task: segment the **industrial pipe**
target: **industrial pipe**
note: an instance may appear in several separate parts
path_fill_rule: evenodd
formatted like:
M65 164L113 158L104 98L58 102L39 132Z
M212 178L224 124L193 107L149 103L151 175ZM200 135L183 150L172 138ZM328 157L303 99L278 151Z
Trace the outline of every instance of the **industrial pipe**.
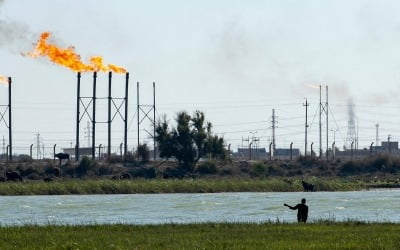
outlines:
M6 150L7 150L6 155L7 153L7 157L6 160L8 164L9 159L9 155L10 145L7 145Z
M372 156L373 149L373 145L374 143L373 141L370 145L370 156Z
M292 161L292 150L293 142L291 142L290 145L290 161Z
M98 155L99 153L99 160L101 160L101 150L102 144L99 144L99 150L98 148L99 152Z
M270 159L268 160L272 161L272 143L273 145L272 141L269 146L269 157Z
M56 144L54 144L53 149L53 160L55 163L56 159L55 161L56 149Z
M314 157L313 145L314 143L313 141L311 144L311 157Z
M122 150L123 143L120 143L120 151L121 163L123 161L123 157Z
M34 144L31 144L30 147L30 153L31 161L33 159L32 156L32 149Z

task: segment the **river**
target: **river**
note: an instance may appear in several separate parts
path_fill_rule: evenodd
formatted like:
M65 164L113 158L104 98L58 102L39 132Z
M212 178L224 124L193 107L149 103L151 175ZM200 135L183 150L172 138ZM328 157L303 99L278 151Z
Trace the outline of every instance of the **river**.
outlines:
M393 222L400 223L400 189L382 189L384 190L344 192L269 192L182 194L137 194L115 195L63 195L41 196L0 196L0 226L35 224L41 225L52 224L111 224L115 223L132 224L151 224L207 222L245 222L260 223L268 221L296 222L296 212L284 207L283 203L294 205L300 202L301 198L306 198L309 209L309 221L323 220L327 219L337 221L354 220L372 222Z

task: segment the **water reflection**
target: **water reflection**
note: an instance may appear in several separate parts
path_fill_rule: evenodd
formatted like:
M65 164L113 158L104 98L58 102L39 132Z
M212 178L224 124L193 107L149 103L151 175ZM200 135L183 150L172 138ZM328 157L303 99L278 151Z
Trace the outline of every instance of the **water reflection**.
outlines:
M260 222L271 221L296 222L296 212L283 208L283 203L297 204L302 197L306 198L309 209L309 221L327 219L339 221L352 220L384 222L400 222L400 215L396 212L400 203L400 189L384 190L349 192L279 193L226 193L204 194L147 194L125 195L78 195L56 196L0 196L0 225L43 224L76 224L111 223L144 224L206 222Z

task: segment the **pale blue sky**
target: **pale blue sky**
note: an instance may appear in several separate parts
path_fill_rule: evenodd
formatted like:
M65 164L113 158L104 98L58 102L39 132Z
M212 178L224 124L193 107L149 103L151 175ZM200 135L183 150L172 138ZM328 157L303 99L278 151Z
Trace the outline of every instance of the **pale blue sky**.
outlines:
M308 84L329 86L329 100L334 119L330 119L330 128L341 130L336 133L337 145L342 145L347 133L347 101L351 97L355 104L355 113L359 120L360 147L365 147L375 140L375 123L380 123L380 139L385 140L390 133L393 140L400 140L399 117L400 106L397 101L400 78L400 28L399 3L394 1L225 1L130 1L2 0L0 4L1 35L0 48L0 74L12 76L15 84L13 89L15 150L24 153L33 141L35 132L40 132L49 154L54 143L62 147L75 142L76 77L75 73L41 59L23 58L18 52L29 50L42 31L53 32L53 41L62 46L73 45L84 60L93 55L102 55L106 63L113 63L125 67L131 73L130 106L131 119L136 109L136 81L142 82L141 97L145 104L151 104L152 98L151 82L156 81L157 103L157 114L167 114L171 120L177 111L185 110L191 113L197 109L204 111L208 119L215 125L214 131L221 135L235 148L241 144L241 138L249 135L251 131L261 138L260 145L267 147L271 136L271 110L275 108L278 118L277 147L288 147L290 142L303 151L305 108L301 105L306 97L310 100L309 121L313 120L318 100L318 89L308 88ZM129 148L136 147L136 117L129 129ZM121 123L116 121L112 146L118 146L122 139ZM123 94L123 76L114 76L114 92ZM310 142L318 142L317 116L310 128ZM106 126L98 125L98 143L106 143ZM104 88L99 87L99 95L105 95L106 74L100 74L99 81L104 83ZM87 90L91 88L91 74L84 74L83 80ZM82 144L87 144L82 132ZM5 129L0 127L0 132L6 135ZM146 133L142 132L141 138L146 138ZM333 141L333 131L329 139ZM97 116L102 117L100 109Z

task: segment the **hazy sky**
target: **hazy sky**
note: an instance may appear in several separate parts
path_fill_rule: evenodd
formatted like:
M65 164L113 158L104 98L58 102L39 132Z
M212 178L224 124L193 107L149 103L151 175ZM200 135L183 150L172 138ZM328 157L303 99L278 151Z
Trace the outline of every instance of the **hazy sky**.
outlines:
M13 124L14 152L28 153L29 144L35 143L35 134L39 132L49 157L54 143L60 148L75 145L76 73L49 62L45 58L34 59L22 56L21 52L28 52L43 31L52 31L52 41L63 47L74 46L84 61L95 55L103 56L105 62L125 67L130 73L129 120L129 148L136 147L136 81L141 82L141 104L152 104L152 81L156 82L157 116L164 114L172 121L178 111L187 110L190 114L197 109L205 112L207 119L214 124L214 131L224 137L234 150L243 143L241 138L254 135L260 138L260 147L268 147L271 137L271 117L273 108L277 116L276 147L288 147L291 142L303 151L304 147L305 97L309 100L310 143L318 144L318 115L315 116L319 101L318 85L329 86L329 141L333 141L332 129L336 130L336 145L342 146L346 138L348 115L347 105L350 99L354 102L354 112L358 121L360 147L368 147L375 139L375 124L379 123L379 140L386 140L390 133L392 140L400 140L398 95L400 91L400 3L396 1L318 1L281 0L277 1L186 1L182 0L160 1L85 0L78 1L56 0L0 0L0 74L13 76ZM113 147L118 147L123 137L122 122L116 119L113 123ZM113 75L113 94L123 97L124 75ZM92 74L87 73L82 76L82 95L91 96ZM98 96L106 96L107 74L99 73ZM106 124L98 124L97 143L106 144ZM106 104L99 101L98 118L106 121ZM7 87L0 87L0 100L7 104ZM81 124L81 145L86 146L88 141L84 137L85 119ZM141 140L152 144L146 132L141 130ZM0 132L7 138L7 129L1 125ZM151 131L149 123L144 123L142 128ZM325 137L325 118L323 118L323 133Z

